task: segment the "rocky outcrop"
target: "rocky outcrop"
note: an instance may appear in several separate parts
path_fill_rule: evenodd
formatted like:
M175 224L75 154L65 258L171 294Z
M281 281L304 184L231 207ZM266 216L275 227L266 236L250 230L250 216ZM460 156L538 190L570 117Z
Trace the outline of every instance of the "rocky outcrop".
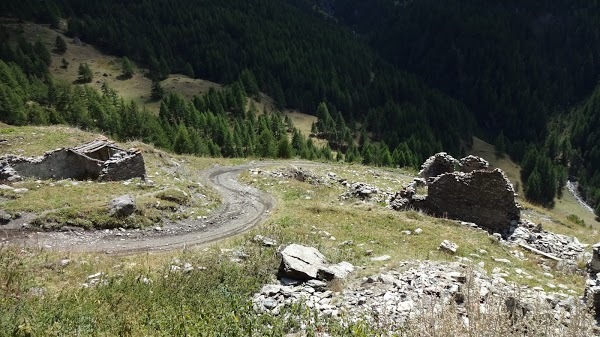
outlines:
M438 176L442 174L447 173L454 172L457 167L458 169L460 162L445 152L441 152L434 155L429 158L422 164L421 169L419 176L427 180L430 178Z
M305 281L313 279L330 280L337 278L342 279L346 277L354 268L350 263L344 262L334 265L329 265L324 255L315 248L294 244L290 244L279 252L281 259L278 275L281 278L286 278L301 281Z

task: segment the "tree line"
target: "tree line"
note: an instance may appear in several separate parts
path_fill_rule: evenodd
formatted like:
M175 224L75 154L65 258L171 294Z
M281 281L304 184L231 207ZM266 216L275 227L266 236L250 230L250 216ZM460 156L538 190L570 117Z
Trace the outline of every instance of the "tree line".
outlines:
M273 98L279 108L294 108L312 114L320 102L326 102L343 116L347 122L364 125L373 140L394 149L409 141L418 147L414 151L421 159L431 155L430 151L440 145L448 152L459 154L462 145L468 142L472 133L474 121L466 107L438 91L432 90L416 77L402 71L374 54L366 43L350 31L301 8L296 1L266 0L199 1L151 0L140 2L125 2L114 0L87 2L71 0L25 0L4 4L7 12L23 18L49 22L57 20L48 17L68 18L68 34L94 44L110 53L127 57L148 67L154 80L159 80L170 73L177 72L226 84L241 80L250 96L261 90ZM394 116L386 116L391 110Z

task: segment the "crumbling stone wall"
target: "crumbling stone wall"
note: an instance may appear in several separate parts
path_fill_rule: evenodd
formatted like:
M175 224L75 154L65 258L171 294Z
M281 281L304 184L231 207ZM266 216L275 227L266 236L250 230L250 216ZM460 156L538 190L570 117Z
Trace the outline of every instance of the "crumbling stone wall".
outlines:
M97 140L89 143L83 144L76 148L62 149L46 152L43 156L30 158L20 156L8 155L0 158L0 181L17 181L24 177L31 177L39 179L75 179L79 180L96 179L107 181L125 180L137 177L144 178L146 174L144 161L141 151L134 149L126 151L118 148L110 142L103 140ZM99 160L108 156L112 156L107 160Z
M429 158L422 164L421 169L419 176L427 180L430 178L438 176L442 174L447 173L454 172L456 168L460 165L459 161L454 158L445 152L441 152L434 155Z
M144 178L146 173L144 160L140 151L135 149L129 149L131 150L118 152L103 164L99 180L106 181L112 181L125 180L138 177Z
M443 174L435 178L428 186L428 193L427 197L413 205L436 216L471 222L494 232L504 233L509 229L511 220L520 220L520 210L515 201L514 191L510 182L499 168L491 172L485 171L474 171L470 173L462 173L458 172Z
M34 177L40 179L80 179L95 178L100 174L101 168L101 161L96 160L84 157L67 149L59 149L54 151L48 152L42 156L33 158L17 157L18 156L5 158L5 162L17 172L21 177Z
M598 243L593 246L592 257L588 263L588 279L586 280L586 284L584 296L585 299L588 304L595 312L596 317L600 317L600 249L600 243Z
M490 231L505 235L509 234L511 221L520 219L520 209L515 200L515 194L512 185L500 168L492 171L487 170L489 163L483 159L475 156L470 156L463 158L459 161L445 153L439 153L427 159L420 174L424 179L417 179L396 194L390 201L390 207L396 210L417 209L436 216L472 222ZM427 188L427 195L416 195L416 186L426 184ZM455 172L456 168L465 172Z
M476 170L487 170L489 167L489 162L482 158L477 156L470 155L468 156L463 158L459 160L460 166L462 172L469 173Z

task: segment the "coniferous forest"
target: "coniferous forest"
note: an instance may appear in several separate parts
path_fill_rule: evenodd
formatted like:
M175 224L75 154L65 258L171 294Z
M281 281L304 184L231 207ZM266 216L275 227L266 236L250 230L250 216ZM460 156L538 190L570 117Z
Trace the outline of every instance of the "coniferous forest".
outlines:
M179 153L232 157L241 156L332 158L332 149L346 160L376 165L416 166L431 154L443 150L458 156L470 145L472 135L480 136L521 164L525 197L546 206L560 195L567 178L579 180L583 195L600 213L600 146L598 130L599 91L595 89L600 71L600 1L524 0L520 1L428 0L402 2L387 0L360 1L268 0L256 1L176 0L117 1L27 0L0 3L0 11L18 18L59 26L61 18L68 21L68 35L98 46L106 52L127 58L149 69L148 76L157 81L174 72L226 84L224 91L212 90L189 101L176 94L155 93L162 101L158 116L121 99L108 86L98 93L88 88L54 81L48 74L49 53L43 45L22 40L9 45L9 30L2 30L1 49L0 119L13 124L68 123L107 132L121 139L140 139ZM274 99L279 109L297 109L317 115L320 121L312 127L314 136L328 139L331 147L318 148L278 113L257 111L246 99L257 98L262 91Z

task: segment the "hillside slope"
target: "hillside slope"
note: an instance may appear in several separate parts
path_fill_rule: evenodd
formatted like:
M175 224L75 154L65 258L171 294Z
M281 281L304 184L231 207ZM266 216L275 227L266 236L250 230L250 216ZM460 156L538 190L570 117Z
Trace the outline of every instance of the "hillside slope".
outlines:
M55 250L46 247L0 244L0 277L6 281L0 289L0 324L8 330L20 333L45 334L51 321L51 331L59 335L77 333L83 335L128 333L131 337L150 334L173 335L187 334L238 335L251 331L256 335L284 336L303 331L316 334L326 331L333 336L370 336L384 333L392 327L384 322L387 315L380 313L377 325L360 320L343 325L334 317L324 318L305 307L283 309L278 316L253 310L252 293L260 293L262 286L271 282L279 266L277 257L278 244L298 243L317 247L332 263L347 261L360 267L345 280L334 281L328 285L329 296L338 298L344 289L356 289L365 277L373 279L366 284L385 286L379 275L404 275L408 267L418 265L426 276L444 270L443 282L463 275L469 279L483 273L519 290L519 300L531 292L560 299L571 294L580 295L583 290L583 277L535 254L517 247L511 248L499 243L487 233L450 220L433 218L415 211L397 212L388 209L379 201L340 197L350 190L337 180L368 183L382 192L392 192L413 178L411 173L401 170L342 164L299 164L289 161L268 163L248 163L241 180L274 195L278 203L267 221L249 232L200 249L178 248L167 252L117 256L94 253L79 253L66 247ZM81 182L79 187L72 181L28 181L13 184L14 188L29 187L27 191L7 201L4 193L0 201L3 206L21 201L20 207L31 207L28 199L50 189L64 201L66 196L88 194L102 203L120 193L147 193L163 187L187 189L193 184L205 195L212 195L211 191L191 180L195 174L216 164L231 165L240 161L207 159L185 156L172 156L140 143L134 143L144 150L155 186L142 189L136 184ZM60 144L76 144L95 135L64 127L0 127L0 136L9 140L10 152L37 153L43 148ZM487 333L491 323L505 336L519 336L522 332L513 330L504 302L486 302L490 313L471 311L469 332ZM445 333L461 334L466 328L451 308L439 302L440 316L416 315L405 323L402 332L414 336L434 322ZM539 329L560 328L564 336L590 335L585 308L574 305L567 326L534 314L519 322ZM584 244L600 240L598 232L590 234L587 228L564 224L550 212L541 210L543 228L555 232L578 236ZM454 241L459 247L455 257L437 248L443 239ZM466 302L480 304L480 287L464 293ZM117 230L112 233L117 241L136 240L127 235L131 230ZM396 290L390 289L385 301L375 292L367 299L385 303ZM284 173L302 171L309 180L300 181ZM278 243L274 246L261 244L263 236ZM424 275L410 287L421 289ZM73 240L80 236L74 232L68 233ZM156 200L148 200L148 207L154 207ZM91 193L99 188L103 193ZM83 211L82 205L72 205Z

